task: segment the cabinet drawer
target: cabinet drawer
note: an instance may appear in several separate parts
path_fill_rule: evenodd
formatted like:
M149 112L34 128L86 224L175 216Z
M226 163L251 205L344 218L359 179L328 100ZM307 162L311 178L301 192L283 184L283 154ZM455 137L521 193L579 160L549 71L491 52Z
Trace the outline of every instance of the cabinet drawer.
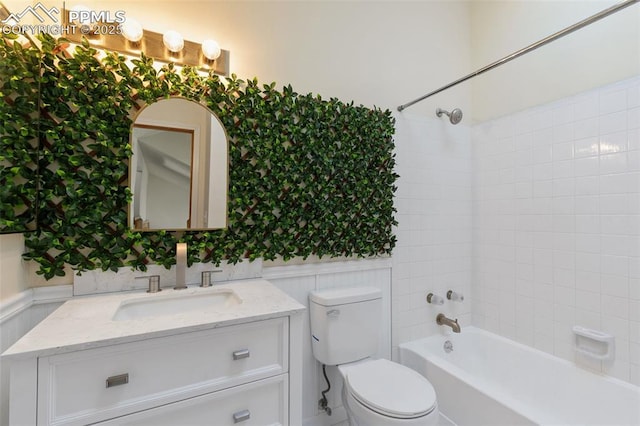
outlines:
M269 320L123 344L42 358L38 362L38 424L85 424L123 415L253 381L281 374L288 370L288 318Z
M99 425L140 426L210 425L223 426L247 426L288 425L288 403L287 374L248 384L239 386L151 409L104 422Z

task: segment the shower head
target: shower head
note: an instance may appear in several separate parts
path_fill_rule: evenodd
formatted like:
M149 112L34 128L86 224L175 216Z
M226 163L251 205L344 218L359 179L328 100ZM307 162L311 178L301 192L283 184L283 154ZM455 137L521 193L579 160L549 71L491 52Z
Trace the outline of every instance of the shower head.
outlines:
M442 114L444 114L448 116L451 123L455 125L459 123L462 120L463 114L460 108L455 108L453 111L449 112L445 110L438 108L436 111L436 115L441 118Z

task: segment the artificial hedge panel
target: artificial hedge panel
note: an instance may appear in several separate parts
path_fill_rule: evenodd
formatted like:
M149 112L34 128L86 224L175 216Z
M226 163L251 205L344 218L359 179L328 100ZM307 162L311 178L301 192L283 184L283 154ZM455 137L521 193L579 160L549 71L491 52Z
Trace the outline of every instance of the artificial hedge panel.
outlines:
M40 263L39 273L48 278L64 274L65 263L80 271L100 268L113 270L125 265L144 270L148 262L169 266L175 263L175 243L181 241L189 243L188 262L236 262L243 258L286 259L311 256L372 256L389 254L395 245L393 196L395 181L393 147L394 120L389 112L296 93L289 85L278 91L274 84L260 86L256 79L244 81L233 76L225 81L214 75L202 76L188 67L179 72L169 65L156 72L152 60L143 56L130 67L122 56L111 53L99 61L95 50L87 44L77 47L70 56L59 40L43 37L41 86L42 184L38 232L26 235L27 258ZM138 232L127 228L127 209L131 196L128 186L129 130L136 113L143 105L168 96L181 96L201 102L219 117L229 135L229 196L227 229L204 232Z
M0 233L33 231L37 226L38 162L38 95L40 52L36 49L26 49L16 41L16 37L3 37L0 41L0 218Z

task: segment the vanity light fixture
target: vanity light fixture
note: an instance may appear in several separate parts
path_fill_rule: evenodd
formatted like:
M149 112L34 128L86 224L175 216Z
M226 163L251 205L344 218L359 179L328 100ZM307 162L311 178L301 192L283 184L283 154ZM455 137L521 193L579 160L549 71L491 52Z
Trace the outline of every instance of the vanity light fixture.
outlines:
M81 43L84 36L93 47L110 51L114 51L137 57L143 52L146 56L163 62L171 62L177 65L192 66L207 71L212 71L218 75L230 76L229 63L230 52L221 48L215 40L204 40L202 44L186 40L175 30L168 31L163 34L143 29L142 25L134 19L127 16L125 22L121 24L116 22L70 22L68 9L63 14L66 24L86 27L88 24L91 31L77 31L65 34L65 38L74 43Z

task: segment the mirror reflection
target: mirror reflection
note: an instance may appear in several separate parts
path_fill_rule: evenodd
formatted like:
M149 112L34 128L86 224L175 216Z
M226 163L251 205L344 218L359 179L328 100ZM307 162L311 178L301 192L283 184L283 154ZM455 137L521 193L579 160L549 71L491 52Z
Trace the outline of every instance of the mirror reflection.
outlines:
M226 228L227 180L228 172L226 132L217 117L201 104L182 98L161 99L140 112L132 127L131 138L133 152L130 165L130 187L133 197L129 213L129 227L143 231L162 230L198 230Z

